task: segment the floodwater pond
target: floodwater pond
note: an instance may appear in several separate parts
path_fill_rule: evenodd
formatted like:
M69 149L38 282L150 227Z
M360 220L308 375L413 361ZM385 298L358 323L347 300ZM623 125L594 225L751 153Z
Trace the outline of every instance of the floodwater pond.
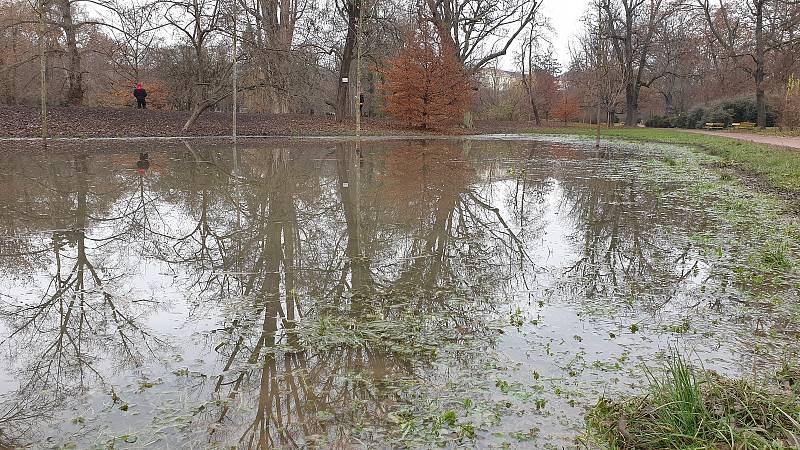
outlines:
M68 150L4 156L0 175L0 447L67 448L425 448L436 447L525 448L580 448L586 410L601 397L640 391L647 383L646 367L655 371L675 346L708 369L741 378L755 378L797 357L800 322L799 229L797 216L783 212L781 201L749 190L726 168L688 148L607 142L599 149L583 139L507 137L454 140L264 140L231 145L220 142L119 143L101 151L77 146Z

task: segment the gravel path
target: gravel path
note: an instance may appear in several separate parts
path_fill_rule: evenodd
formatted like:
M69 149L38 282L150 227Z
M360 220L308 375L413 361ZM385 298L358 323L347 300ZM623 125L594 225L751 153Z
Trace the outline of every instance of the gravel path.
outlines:
M782 146L796 149L800 149L800 137L772 136L738 132L699 130L685 130L692 133L723 137L752 142Z

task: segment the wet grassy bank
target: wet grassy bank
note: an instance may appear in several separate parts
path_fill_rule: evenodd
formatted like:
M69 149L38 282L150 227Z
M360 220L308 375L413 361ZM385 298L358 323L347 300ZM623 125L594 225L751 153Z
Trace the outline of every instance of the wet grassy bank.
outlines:
M705 152L722 158L725 163L744 171L750 175L758 175L769 187L800 196L800 151L784 147L747 142L729 138L696 134L678 130L642 128L601 129L601 134L604 139L617 139L687 145L699 148ZM533 134L565 134L587 136L594 136L596 129L588 127L569 127L565 128L546 128L530 130Z
M603 130L603 139L648 142L642 148L646 150L655 143L677 144L702 150L693 154L688 150L666 153L659 159L651 161L651 168L663 180L670 180L686 186L684 198L697 198L727 226L727 230L692 236L693 245L701 249L707 258L739 262L731 267L737 284L750 293L752 305L766 305L773 312L786 307L788 311L797 309L796 261L792 255L797 251L798 234L796 214L800 191L800 151L786 148L669 130L637 129ZM777 449L800 448L800 406L797 387L798 372L793 359L784 357L783 369L777 371L760 368L747 375L732 378L705 369L706 360L686 351L673 350L661 363L644 363L638 368L649 382L627 394L604 394L586 412L586 433L577 441L587 448L634 449ZM547 129L546 134L594 135L595 129L585 128ZM679 335L690 327L672 327Z

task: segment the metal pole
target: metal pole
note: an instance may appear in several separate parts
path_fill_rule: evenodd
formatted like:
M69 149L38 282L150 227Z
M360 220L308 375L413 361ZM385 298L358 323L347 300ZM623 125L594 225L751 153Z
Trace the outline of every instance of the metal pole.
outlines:
M47 120L47 89L46 68L45 35L44 0L38 0L37 8L39 16L39 34L38 39L40 66L40 92L41 104L40 108L41 132L42 146L47 147L47 137L48 133Z
M232 123L232 139L235 144L237 141L237 118L238 82L237 55L238 51L237 26L237 20L238 10L236 0L234 0L233 27L233 65L232 70L233 100Z
M601 103L601 88L600 90L601 82L600 77L601 73L600 69L601 65L602 41L601 32L602 34L602 24L600 0L597 0L598 12L597 46L596 83L597 106L596 123L596 135L595 148L600 148L600 125Z
M355 96L356 108L356 136L360 138L361 130L361 69L362 47L362 35L361 37L362 30L364 9L363 7L362 0L358 0L359 8L356 34L357 56L356 79L356 92Z

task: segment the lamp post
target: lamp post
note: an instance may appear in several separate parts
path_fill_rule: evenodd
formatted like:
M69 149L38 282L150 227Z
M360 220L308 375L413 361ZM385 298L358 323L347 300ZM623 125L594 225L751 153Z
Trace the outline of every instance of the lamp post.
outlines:
M232 138L234 145L237 141L237 111L238 89L238 70L237 66L238 40L237 23L238 9L236 0L234 0L233 7L233 25L232 48L232 79L232 97Z
M597 0L597 16L598 22L597 37L596 54L597 58L596 65L596 93L597 99L596 132L595 148L600 149L600 125L601 103L601 82L600 77L601 73L602 43L602 21L600 0Z
M361 116L362 112L361 97L361 69L362 47L362 32L364 8L363 0L358 0L358 17L356 33L357 58L356 71L356 91L355 95L356 109L356 136L360 138L361 132Z
M47 89L46 68L45 35L44 0L38 0L37 5L37 9L39 17L38 41L40 65L40 94L41 104L40 108L41 136L43 148L47 146L47 136L48 132L47 121Z

